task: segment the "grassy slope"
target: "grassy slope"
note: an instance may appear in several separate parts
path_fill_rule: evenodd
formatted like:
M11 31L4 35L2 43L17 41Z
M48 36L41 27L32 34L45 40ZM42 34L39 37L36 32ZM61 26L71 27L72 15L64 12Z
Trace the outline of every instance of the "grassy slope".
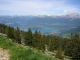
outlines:
M22 47L19 45L17 45L13 43L6 38L4 38L0 36L0 47L6 49L8 49L10 54L10 60L57 60L59 59L47 57L39 52L35 52L30 49L31 48L26 49Z

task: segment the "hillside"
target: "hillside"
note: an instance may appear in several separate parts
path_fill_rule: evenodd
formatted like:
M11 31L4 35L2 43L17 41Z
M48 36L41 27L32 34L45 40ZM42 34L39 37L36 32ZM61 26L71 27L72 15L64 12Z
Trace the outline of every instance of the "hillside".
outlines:
M4 37L0 36L0 53L2 52L4 53L0 54L0 56L3 56L1 57L3 58L0 57L0 60L4 60L2 59L8 60L8 59L11 60L58 60L60 59L50 57L43 54L37 51L32 50L30 47L25 48L18 44L12 43L11 40L10 40L6 38L2 38ZM10 58L9 56L10 54Z
M24 57L28 60L29 56L28 58L28 55L36 57L34 56L38 56L38 57L34 58L37 60L38 60L39 57L40 56L41 57L43 58L41 59L46 58L43 60L47 59L48 55L49 56L51 60L51 57L55 57L61 59L65 59L65 58L74 60L76 59L80 60L80 50L79 52L80 48L79 49L80 45L80 35L78 33L74 33L74 35L72 32L68 38L64 35L63 37L66 37L64 38L58 36L48 35L43 35L38 31L36 29L35 33L31 33L33 32L29 29L27 32L23 31L20 30L18 26L17 29L15 29L12 27L2 24L0 24L0 35L6 38L4 40L3 37L0 41L1 41L0 43L3 48L6 49L6 48L10 50L11 55L13 55L10 57L14 59L12 60L18 59L15 57L20 57L18 58L22 57L24 60ZM26 52L29 52L30 50L30 54ZM28 50L28 51L26 50L27 48ZM27 57L27 58L25 57L26 55ZM39 55L36 54L38 53ZM36 48L36 52L35 50Z

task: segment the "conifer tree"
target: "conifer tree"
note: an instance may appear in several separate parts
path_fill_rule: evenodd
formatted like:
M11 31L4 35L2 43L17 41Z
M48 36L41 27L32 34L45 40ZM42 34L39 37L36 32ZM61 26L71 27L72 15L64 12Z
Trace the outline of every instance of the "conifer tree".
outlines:
M25 42L24 40L25 44L25 45L32 46L32 42L33 36L32 37L32 32L29 28L28 32L25 33Z
M8 27L6 29L6 33L8 38L14 39L14 34L13 36L14 32L14 28Z
M21 40L20 31L19 27L17 27L17 31L16 29L14 33L16 42L17 43L21 44Z

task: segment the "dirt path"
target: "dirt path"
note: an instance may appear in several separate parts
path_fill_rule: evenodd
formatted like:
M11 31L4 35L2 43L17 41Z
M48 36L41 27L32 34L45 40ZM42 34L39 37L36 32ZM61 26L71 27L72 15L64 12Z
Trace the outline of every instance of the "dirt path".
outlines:
M10 55L9 54L9 50L5 50L1 48L0 49L0 60L9 60Z

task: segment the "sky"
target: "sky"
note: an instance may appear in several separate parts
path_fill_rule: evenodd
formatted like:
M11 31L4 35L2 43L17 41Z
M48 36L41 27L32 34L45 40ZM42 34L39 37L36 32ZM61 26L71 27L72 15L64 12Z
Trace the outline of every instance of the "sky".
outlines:
M0 15L60 15L70 13L80 13L80 0L0 0Z

